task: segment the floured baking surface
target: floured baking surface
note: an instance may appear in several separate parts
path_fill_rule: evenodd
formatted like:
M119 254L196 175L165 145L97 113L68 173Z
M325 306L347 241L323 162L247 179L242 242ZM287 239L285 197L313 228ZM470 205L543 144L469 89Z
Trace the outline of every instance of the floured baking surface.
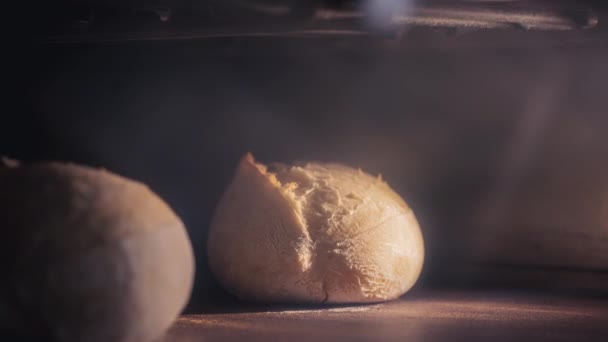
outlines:
M412 287L421 272L424 255L423 240L414 214L404 201L379 177L373 177L359 170L336 164L309 163L299 166L276 164L267 167L254 161L252 155L247 155L241 161L234 179L221 200L212 223L208 243L209 262L213 272L227 289L241 298L277 302L313 302L320 303L377 302L396 298Z
M429 342L460 341L516 341L529 339L540 342L567 341L604 341L608 335L606 299L601 297L561 295L557 293L479 289L469 290L451 290L450 289L413 291L400 299L386 303L345 307L308 308L283 305L279 308L272 305L254 305L244 309L242 305L223 312L189 315L180 317L163 342L220 341L235 341L244 339L249 342L260 341L421 341ZM288 312L281 308L291 308Z

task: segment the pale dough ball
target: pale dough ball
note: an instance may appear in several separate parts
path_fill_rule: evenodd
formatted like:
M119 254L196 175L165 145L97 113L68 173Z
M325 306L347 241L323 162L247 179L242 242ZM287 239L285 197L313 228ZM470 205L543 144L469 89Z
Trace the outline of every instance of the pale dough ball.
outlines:
M8 162L6 167L0 164L0 222L3 232L0 241L0 265L3 277L0 286L0 332L20 336L31 336L46 340L61 341L140 342L157 338L169 327L188 301L193 281L194 261L191 245L185 227L173 211L145 185L108 172L70 164L44 163L21 166Z
M211 225L208 242L209 263L213 272L226 289L243 299L275 302L352 303L385 301L399 297L413 286L420 274L424 257L423 239L416 219L411 209L383 180L355 169L335 164L308 163L300 166L274 165L268 168L257 163L249 153L241 161L232 182L220 202Z

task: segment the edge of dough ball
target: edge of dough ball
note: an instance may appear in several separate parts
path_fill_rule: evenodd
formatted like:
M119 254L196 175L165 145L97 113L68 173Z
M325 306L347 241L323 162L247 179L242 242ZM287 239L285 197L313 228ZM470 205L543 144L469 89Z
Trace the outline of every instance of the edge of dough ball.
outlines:
M10 325L20 334L40 333L53 336L59 340L124 341L148 340L159 336L169 327L185 306L190 296L194 277L194 256L187 232L181 220L165 202L145 185L102 169L96 169L69 163L50 162L21 165L4 161L0 168L0 220L5 224L1 256L11 254L16 264L6 264L6 258L0 263L14 279L14 283L1 290L10 298L0 298L0 312L12 313Z
M276 302L347 303L379 302L399 297L414 285L421 272L424 256L424 244L418 223L410 208L382 179L339 164L310 163L302 165L275 164L268 167L255 161L249 152L241 159L235 175L219 203L211 224L208 242L208 253L211 270L228 291L243 299Z

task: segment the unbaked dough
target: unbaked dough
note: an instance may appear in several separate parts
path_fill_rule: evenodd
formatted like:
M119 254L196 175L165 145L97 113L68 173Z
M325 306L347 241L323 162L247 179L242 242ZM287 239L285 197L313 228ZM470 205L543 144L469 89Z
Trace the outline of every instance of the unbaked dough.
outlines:
M0 283L0 333L58 341L96 341L103 342L148 341L162 335L183 308L189 299L194 273L194 260L191 245L185 227L172 209L145 185L102 170L62 163L40 163L21 166L13 162L6 162L4 166L0 162L0 223L3 229L0 241L0 266L3 277Z

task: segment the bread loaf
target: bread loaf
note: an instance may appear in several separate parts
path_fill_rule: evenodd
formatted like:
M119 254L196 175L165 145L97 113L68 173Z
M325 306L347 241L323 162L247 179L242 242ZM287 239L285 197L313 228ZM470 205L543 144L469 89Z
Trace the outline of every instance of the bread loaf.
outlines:
M220 282L232 293L243 299L276 302L315 303L356 303L384 301L399 297L413 286L420 274L424 257L423 239L416 219L411 209L382 179L345 166L334 164L310 163L303 165L288 165L276 164L269 167L257 163L249 153L241 160L233 180L220 201L211 225L208 242L208 256L211 269Z

